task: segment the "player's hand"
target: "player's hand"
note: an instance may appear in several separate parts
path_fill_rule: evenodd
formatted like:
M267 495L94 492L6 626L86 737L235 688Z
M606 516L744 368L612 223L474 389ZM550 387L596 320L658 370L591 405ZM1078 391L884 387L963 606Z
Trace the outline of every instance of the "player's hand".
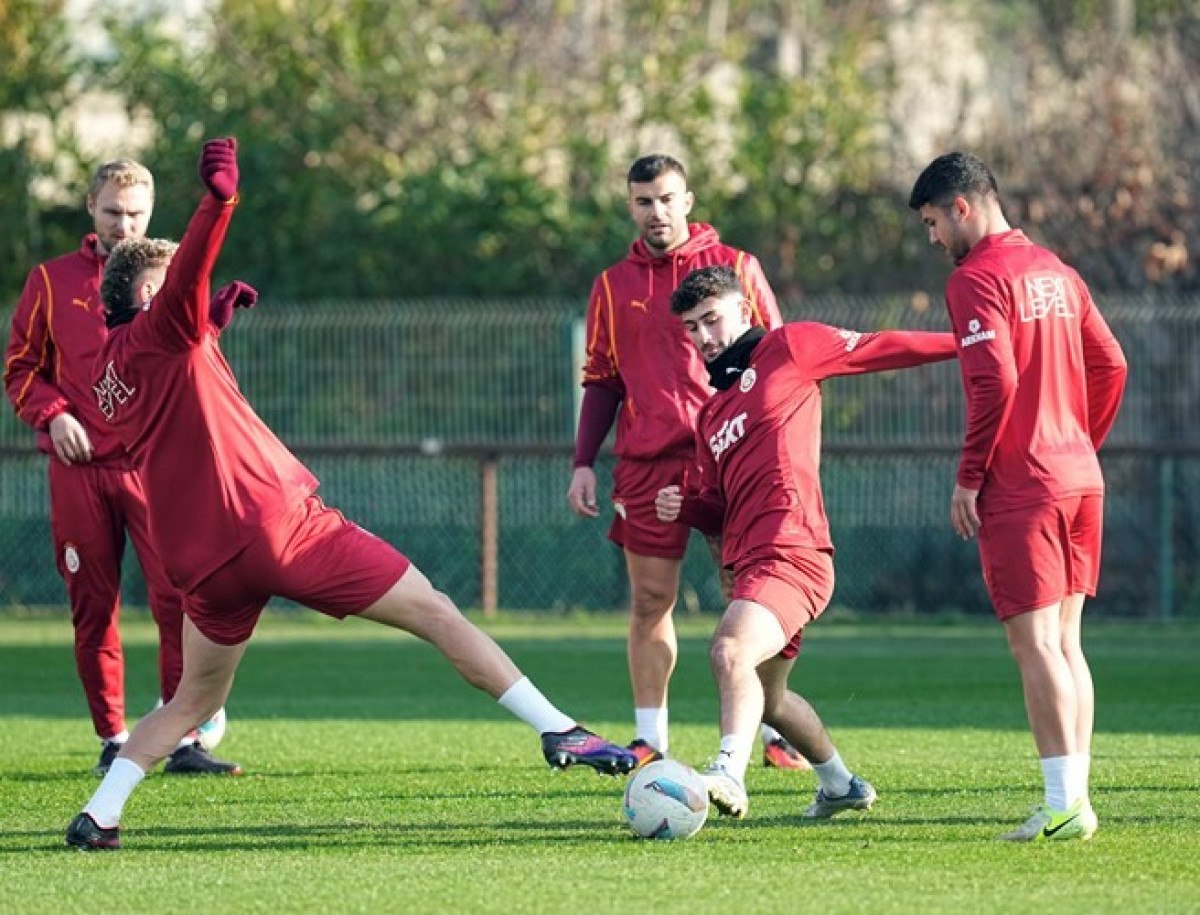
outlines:
M219 289L214 295L210 303L209 312L211 322L220 329L224 329L231 320L234 307L252 308L257 303L258 293L252 286L240 280L236 280Z
M239 178L236 150L237 146L236 139L230 137L207 141L204 145L199 164L199 175L206 188L219 200L223 202L229 201L237 194Z
M981 525L977 509L978 490L968 489L956 484L953 492L951 501L950 514L951 523L954 530L962 539L968 540L976 534Z
M659 489L655 502L656 513L658 520L664 523L674 522L678 518L681 511L683 500L681 489L677 484Z
M47 428L57 457L66 465L91 462L93 455L93 449L88 434L80 422L69 413L64 412L53 418Z
M597 517L599 513L596 500L596 478L594 470L590 467L582 466L575 468L567 495L568 502L574 512L585 517Z

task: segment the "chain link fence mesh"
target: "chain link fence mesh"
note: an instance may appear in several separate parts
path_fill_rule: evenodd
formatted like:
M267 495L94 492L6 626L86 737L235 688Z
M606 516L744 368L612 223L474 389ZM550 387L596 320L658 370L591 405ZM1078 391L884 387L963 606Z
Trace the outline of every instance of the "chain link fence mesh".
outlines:
M253 312L241 313L222 343L245 391L262 416L320 477L325 501L397 546L462 606L479 607L484 598L484 467L494 467L497 499L497 603L502 609L624 609L629 592L622 557L606 537L611 511L592 521L573 516L565 500L578 399L579 312L577 302L333 303L304 309L266 300ZM958 366L947 363L918 369L830 381L824 385L825 420L822 477L837 553L838 586L833 603L855 610L990 613L974 544L960 542L948 528L948 503L963 420ZM1123 409L1103 457L1108 482L1105 563L1095 613L1133 616L1199 616L1200 440L1193 429L1199 398L1200 310L1195 303L1108 299L1100 303L1129 356L1131 375ZM45 458L33 452L33 434L5 410L0 431L0 606L64 605L64 591L54 568L47 515ZM788 319L818 320L850 328L947 329L944 311L922 296L813 299L786 310ZM681 608L715 610L722 605L706 543L695 535L685 564ZM127 603L144 604L144 588L134 562L126 562ZM610 489L612 460L607 454L596 467L602 494Z

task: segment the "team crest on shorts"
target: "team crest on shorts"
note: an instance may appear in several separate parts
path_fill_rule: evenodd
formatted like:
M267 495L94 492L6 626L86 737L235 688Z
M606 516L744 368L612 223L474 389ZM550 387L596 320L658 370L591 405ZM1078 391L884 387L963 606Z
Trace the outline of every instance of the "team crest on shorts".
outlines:
M739 389L743 394L751 390L756 382L757 377L756 372L753 368L747 368L741 375L739 383Z
M75 545L68 541L64 546L63 558L67 571L73 574L78 572L81 564L79 554Z

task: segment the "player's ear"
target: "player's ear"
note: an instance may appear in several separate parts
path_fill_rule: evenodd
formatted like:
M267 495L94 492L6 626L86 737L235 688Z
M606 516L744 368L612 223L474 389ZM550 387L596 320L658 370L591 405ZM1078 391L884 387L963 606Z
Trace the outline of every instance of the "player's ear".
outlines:
M694 204L694 193L690 190L688 190L685 195L684 200L684 210L685 214L690 214Z

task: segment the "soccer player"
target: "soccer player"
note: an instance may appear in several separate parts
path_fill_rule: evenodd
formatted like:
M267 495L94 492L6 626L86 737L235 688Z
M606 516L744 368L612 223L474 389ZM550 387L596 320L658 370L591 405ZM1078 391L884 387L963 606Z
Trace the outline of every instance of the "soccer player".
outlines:
M759 720L776 727L812 764L820 784L804 817L823 820L847 809L868 810L877 798L874 787L848 770L812 707L786 685L800 646L803 628L825 610L834 588L833 549L819 481L822 380L832 377L896 369L954 357L954 341L950 334L892 331L861 333L808 322L789 323L769 332L753 324L753 307L736 272L722 265L690 272L671 297L671 308L705 363L714 394L701 409L695 426L700 472L683 487L670 485L657 492L655 507L661 522L687 524L709 535L721 535L724 563L735 575L732 598L714 634L709 655L720 698L720 746L714 761L702 772L712 801L722 814L741 818L749 809L744 777Z
M101 285L110 333L93 373L98 409L126 448L146 487L152 531L172 582L183 592L183 676L172 700L140 721L87 806L68 826L66 843L82 849L119 848L119 817L132 790L184 733L224 703L238 665L264 605L273 594L286 597L338 618L357 615L409 632L435 645L470 684L487 692L542 735L543 756L553 768L579 763L612 774L630 771L637 762L631 753L590 733L546 700L492 639L469 622L403 554L326 506L314 493L318 482L259 418L242 394L219 346L220 327L213 323L208 300L209 278L237 202L239 172L234 139L206 142L198 166L206 191L180 244L148 239L128 240L114 248Z
M642 763L668 751L668 685L678 657L673 615L689 533L686 527L659 523L654 511L655 494L665 485L683 483L695 466L694 431L696 414L710 393L703 365L670 312L670 294L692 269L719 263L733 267L746 285L754 324L773 328L781 323L775 297L755 256L722 243L712 225L687 222L694 202L682 163L667 155L651 155L635 160L627 174L628 209L639 233L625 258L597 276L588 302L584 390L568 500L573 511L585 517L598 516L594 461L615 418L617 423L612 522L608 538L623 549L632 593L628 656L635 709L635 739L630 746ZM763 725L764 763L784 768L807 769L809 764L776 731ZM720 543L710 540L710 549L719 565ZM721 571L723 588L728 586L728 575Z
M1006 222L993 172L976 156L955 152L934 159L916 180L908 204L921 215L931 245L944 249L957 266L947 283L946 301L958 347L966 398L966 431L950 508L951 527L965 540L977 534L985 584L1020 671L1027 713L1043 770L1045 799L1023 825L1001 837L1011 841L1089 839L1099 826L1087 793L1095 700L1091 675L1080 640L1084 598L1095 594L1100 566L1104 483L1096 453L1112 426L1122 397L1127 368L1123 353L1078 274Z
M58 571L66 584L73 626L76 668L101 747L94 773L103 775L129 735L125 715L125 665L119 630L121 566L127 531L144 572L151 611L159 631L158 667L161 698L169 701L179 681L182 661L180 597L165 576L148 531L144 490L120 443L98 412L91 386L91 368L107 334L99 290L104 264L112 248L123 239L144 236L155 202L152 173L136 161L121 159L102 164L91 180L85 203L95 226L76 250L38 265L30 273L12 318L4 371L5 389L18 417L36 431L38 448L48 456L51 532ZM175 774L226 774L239 772L238 765L215 759L197 743L195 734L185 737L169 758L164 771Z

